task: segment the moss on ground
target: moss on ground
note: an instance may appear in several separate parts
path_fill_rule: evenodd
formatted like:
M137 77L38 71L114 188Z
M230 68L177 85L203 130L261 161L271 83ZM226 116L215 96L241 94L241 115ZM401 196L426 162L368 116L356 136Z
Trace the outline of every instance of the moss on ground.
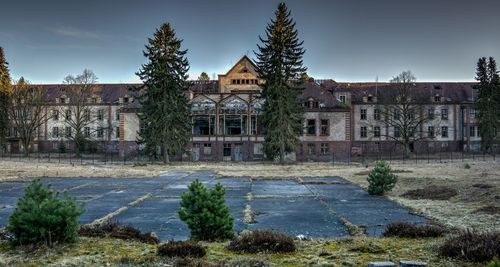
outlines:
M389 260L395 262L401 259L410 259L428 262L432 266L483 266L476 264L456 261L438 256L436 251L438 246L443 242L443 238L424 239L381 238L366 237L357 237L335 240L297 241L297 251L293 253L261 254L235 253L226 249L228 242L222 243L203 243L207 248L207 253L202 260L206 262L215 264L221 261L252 259L263 260L273 266L366 266L368 262ZM52 249L46 248L40 248L35 250L27 248L15 248L4 242L0 242L0 266L119 266L122 259L145 263L145 265L153 265L161 260L156 254L156 246L132 241L128 241L110 238L81 238L77 243L58 246Z

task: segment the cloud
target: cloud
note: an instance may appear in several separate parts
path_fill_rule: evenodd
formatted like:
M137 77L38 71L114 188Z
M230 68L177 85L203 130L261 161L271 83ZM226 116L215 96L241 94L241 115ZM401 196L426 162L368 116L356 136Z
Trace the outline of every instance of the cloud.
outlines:
M58 26L60 27L51 28L48 30L55 34L66 37L85 39L103 40L107 38L106 35L103 35L99 33L91 31L87 31L67 26Z

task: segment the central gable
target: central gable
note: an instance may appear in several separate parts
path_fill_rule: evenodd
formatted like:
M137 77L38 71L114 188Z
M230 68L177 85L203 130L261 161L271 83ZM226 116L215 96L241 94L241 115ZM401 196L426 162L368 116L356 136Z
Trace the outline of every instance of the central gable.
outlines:
M261 89L259 85L263 82L259 79L256 70L256 66L251 59L246 56L244 56L225 74L218 76L219 84L219 93L228 93L236 91L260 91Z

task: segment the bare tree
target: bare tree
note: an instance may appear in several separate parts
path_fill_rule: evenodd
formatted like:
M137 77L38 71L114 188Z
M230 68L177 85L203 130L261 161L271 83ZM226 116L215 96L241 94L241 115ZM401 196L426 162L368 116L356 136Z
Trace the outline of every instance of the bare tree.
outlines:
M108 131L108 127L104 127L103 111L100 115L96 107L99 101L99 97L95 93L96 85L98 78L91 70L85 69L83 73L75 76L69 75L64 78L63 83L68 85L64 93L67 98L66 102L59 105L60 113L64 116L66 128L64 138L74 144L75 154L79 157L86 144L95 144L96 137L104 137L103 131Z
M425 139L433 139L440 131L435 131L429 132L429 129L438 129L438 127L428 128L433 122L435 114L429 114L425 104L430 101L429 96L424 94L415 88L415 83L416 79L411 71L404 71L390 81L391 87L380 89L375 108L382 123L389 131L383 131L377 127L377 135L385 138L403 146L405 157L409 156L412 144ZM371 132L377 126L371 125Z
M28 156L32 148L31 145L40 127L44 124L47 119L47 115L43 108L44 106L43 92L38 88L29 84L24 78L20 78L20 80L12 86L11 97L12 103L9 108L9 118L11 123L23 146L23 151L25 156Z

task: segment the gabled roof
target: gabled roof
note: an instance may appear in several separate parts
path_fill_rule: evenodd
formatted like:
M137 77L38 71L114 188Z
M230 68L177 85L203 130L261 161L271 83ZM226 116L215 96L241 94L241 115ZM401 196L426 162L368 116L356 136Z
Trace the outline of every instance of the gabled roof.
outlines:
M254 69L253 68L254 73L257 67L255 64L248 56L244 55L238 62L233 65L230 70L225 73L227 74L220 74L217 76L226 76L230 73L239 65L244 61L248 61Z

